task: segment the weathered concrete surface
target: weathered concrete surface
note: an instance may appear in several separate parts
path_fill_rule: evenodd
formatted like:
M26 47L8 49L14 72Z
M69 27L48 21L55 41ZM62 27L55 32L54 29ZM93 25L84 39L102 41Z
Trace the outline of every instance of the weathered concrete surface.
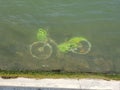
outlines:
M9 79L4 79L0 78L0 90L3 90L1 89L5 90L3 88L7 88L5 89L7 90L8 87L3 87L6 86L12 86L15 88L13 89L11 88L10 90L16 90L15 87L17 88L18 87L30 87L27 89L35 87L33 88L35 89L29 89L32 90L49 90L47 89L52 90L59 90L61 87L61 90L67 89L69 90L80 89L78 90L83 89L103 89L101 90L105 89L116 90L120 90L120 81L111 80L109 81L104 80L100 79L31 79L25 78ZM21 89L19 90L23 90L25 89ZM26 88L25 90L27 90ZM65 89L62 89L63 88Z

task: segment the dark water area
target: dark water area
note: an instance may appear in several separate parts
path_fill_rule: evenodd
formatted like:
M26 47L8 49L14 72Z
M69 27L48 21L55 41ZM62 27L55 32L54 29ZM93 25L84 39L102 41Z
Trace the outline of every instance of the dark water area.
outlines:
M83 90L81 89L66 88L48 88L40 87L42 88L36 87L21 87L7 86L0 86L0 90Z
M0 70L20 70L24 71L25 70L46 71L57 70L71 72L89 72L112 73L120 73L120 36L120 0L0 0L0 56ZM86 38L90 42L92 46L90 52L84 55L80 54L67 53L60 55L56 54L56 46L53 45L53 52L50 58L46 59L37 59L33 57L30 53L30 46L32 43L37 41L36 34L39 28L43 28L46 29L52 39L58 44L67 40L72 37L77 36L81 36Z

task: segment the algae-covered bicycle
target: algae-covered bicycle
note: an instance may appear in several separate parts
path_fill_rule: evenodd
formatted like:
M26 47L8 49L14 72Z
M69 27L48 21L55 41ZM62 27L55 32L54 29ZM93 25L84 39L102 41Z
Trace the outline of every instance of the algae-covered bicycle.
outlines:
M30 45L30 52L32 56L38 59L47 59L52 55L53 51L53 45L52 47L53 43L57 48L59 53L60 52L65 53L71 52L77 54L86 54L90 51L91 47L91 44L86 38L82 37L74 37L70 39L69 40L64 42L60 44L57 44L54 40L49 37L47 31L41 28L40 28L37 33L37 37L38 41L34 42Z

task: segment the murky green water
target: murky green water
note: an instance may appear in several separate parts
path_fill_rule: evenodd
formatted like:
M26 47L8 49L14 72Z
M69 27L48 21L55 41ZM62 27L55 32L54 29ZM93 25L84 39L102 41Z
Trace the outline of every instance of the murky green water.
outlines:
M57 70L77 72L93 72L120 73L120 36L120 0L0 0L0 69L3 70L40 70L38 71L44 70L46 71ZM56 54L56 48L57 47L53 46L53 53L50 58L45 60L41 59L37 59L33 57L30 53L29 47L33 42L37 41L36 36L37 31L41 27L48 30L49 36L58 44L67 40L72 37L77 36L81 36L87 38L91 42L92 46L91 51L87 54L83 55L70 53L60 55Z

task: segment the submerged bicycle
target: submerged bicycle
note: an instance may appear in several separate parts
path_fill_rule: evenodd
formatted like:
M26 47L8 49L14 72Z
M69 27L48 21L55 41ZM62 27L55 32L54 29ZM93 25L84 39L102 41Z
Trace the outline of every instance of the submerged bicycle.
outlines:
M41 28L40 28L37 33L37 37L38 41L34 42L30 45L30 54L34 57L38 59L47 59L52 55L53 51L53 44L56 48L57 47L58 52L64 53L68 53L71 52L77 54L87 54L91 49L91 44L86 38L82 37L74 37L60 44L57 44L54 40L50 38L46 30L45 30Z

